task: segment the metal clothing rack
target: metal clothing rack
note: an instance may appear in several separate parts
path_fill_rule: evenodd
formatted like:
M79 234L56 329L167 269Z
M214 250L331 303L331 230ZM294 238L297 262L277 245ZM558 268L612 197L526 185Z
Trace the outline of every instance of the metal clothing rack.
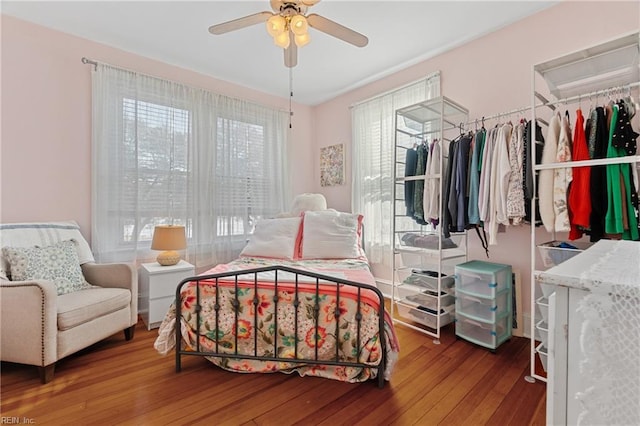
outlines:
M466 123L464 123L466 128L467 127L472 124L475 124L477 130L477 125L480 121L484 127L484 121L487 121L504 117L529 111L531 110L531 106L527 106L525 107L517 108L515 109L490 115L486 116L483 116L479 119L470 120ZM548 126L548 123L542 119L538 119L539 122ZM541 104L537 106L542 106L545 104Z
M535 108L543 106L553 106L578 102L582 100L600 96L610 96L616 94L629 92L636 87L640 87L640 81L627 84L582 94L576 95L561 99L550 101L536 106L533 110L533 120L535 120ZM603 165L625 163L635 163L640 161L640 155L612 158L596 159L558 163L553 163L539 164L535 165L535 170L566 168Z
M625 61L638 61L631 55L618 56L619 64L612 61L597 61L604 56L616 51L620 44L630 39L637 55L640 39L636 33L629 37L624 37L570 54L532 67L531 120L535 121L539 107L547 107L556 109L563 105L579 103L585 100L596 100L602 96L609 97L629 93L640 85L637 63L629 65ZM524 379L530 382L541 381L550 383L548 391L559 400L547 399L547 418L556 411L561 410L566 403L566 389L554 389L555 385L553 377L559 372L552 369L543 375L536 372L536 361L538 354L536 338L536 313L537 307L536 284L537 275L541 272L536 269L537 253L536 227L531 225L530 245L531 279L530 286L530 341L530 373ZM534 173L546 169L555 169L614 164L640 164L640 154L623 157L541 164L535 164L535 154L532 150L530 159ZM548 100L541 94L536 91L536 76L544 77L550 90L558 99ZM549 314L547 338L551 341L556 333L562 333L562 324L557 324L551 317L552 308L550 303L548 309ZM625 70L624 79L610 80L610 73L607 68L600 71L596 65ZM562 359L562 354L555 353L546 346L547 353L540 352L540 357L545 359L547 364L553 365L554 358ZM531 213L535 212L537 200L531 199ZM578 85L582 80L584 91L576 94ZM557 239L555 230L551 235L552 240ZM537 194L537 184L534 178L534 190ZM574 81L567 81L569 75L574 77ZM554 72L554 76L543 74ZM556 77L561 81L554 81Z
M585 99L590 99L594 97L598 98L600 95L609 96L621 93L629 92L636 87L640 87L640 81L638 82L632 82L627 84L616 86L577 95L551 101L547 101L542 104L536 106L536 107L543 106L556 106L556 105L573 103L577 101L579 102ZM536 93L537 97L542 95Z
M550 101L542 94L535 92L534 96L543 103L536 104L534 108L547 107L554 111L557 105L572 103L576 101L580 102L587 99L591 100L595 97L596 101L599 96L608 96L629 91L633 88L640 86L640 82L635 82L629 84L598 90L561 99ZM481 122L484 126L484 121L488 121L532 110L531 104L528 106L514 109L470 120L463 124L465 128L472 124L476 125ZM537 121L548 126L548 123L544 119L537 118Z

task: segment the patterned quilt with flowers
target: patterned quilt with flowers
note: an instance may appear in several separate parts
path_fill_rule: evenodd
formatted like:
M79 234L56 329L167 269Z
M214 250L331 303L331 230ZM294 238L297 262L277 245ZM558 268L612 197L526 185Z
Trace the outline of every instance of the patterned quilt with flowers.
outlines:
M358 303L356 298L357 288L341 285L338 294L335 283L320 281L319 290L316 294L315 279L306 280L303 275L298 275L297 340L295 331L296 309L293 303L295 286L293 277L278 270L278 300L276 313L273 278L269 273L259 275L259 282L253 276L240 276L237 287L233 279L208 282L201 281L200 288L201 305L200 320L200 352L213 351L285 358L314 359L316 355L319 360L357 362L375 366L382 361L380 338L386 341L386 360L385 379L389 380L398 355L399 348L392 321L385 310L385 331L383 337L378 334L378 297L372 290L362 289L360 295L360 330L357 326ZM367 368L214 357L206 357L215 364L227 370L241 372L281 372L323 377L348 382L359 382L374 378L379 370ZM356 259L287 261L279 259L276 264L347 280L376 286L366 261ZM184 348L196 351L196 286L188 283L181 292L181 330ZM175 305L172 305L162 323L154 347L163 355L169 353L175 345ZM219 265L203 274L204 275L276 265L273 260L257 258L241 258L228 264ZM216 315L216 299L220 307ZM315 316L316 300L319 311ZM237 297L237 308L234 302Z

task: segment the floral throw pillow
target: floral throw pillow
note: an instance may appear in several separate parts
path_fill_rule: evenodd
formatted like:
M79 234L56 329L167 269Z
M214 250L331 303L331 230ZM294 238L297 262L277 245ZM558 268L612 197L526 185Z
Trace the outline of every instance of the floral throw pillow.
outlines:
M1 251L10 264L11 281L18 281L38 279L50 280L55 283L58 295L92 287L89 283L86 282L82 273L76 248L76 242L72 240L65 240L52 245L42 247L38 246L30 247L3 247Z

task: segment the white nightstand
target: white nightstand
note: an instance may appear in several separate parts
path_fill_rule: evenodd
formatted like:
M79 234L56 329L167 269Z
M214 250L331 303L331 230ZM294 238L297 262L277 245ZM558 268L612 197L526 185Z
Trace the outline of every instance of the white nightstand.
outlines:
M164 318L168 310L175 298L176 289L179 283L184 279L195 275L195 267L186 261L181 260L178 264L171 266L162 266L156 262L142 264L139 271L139 312L148 330L158 327Z

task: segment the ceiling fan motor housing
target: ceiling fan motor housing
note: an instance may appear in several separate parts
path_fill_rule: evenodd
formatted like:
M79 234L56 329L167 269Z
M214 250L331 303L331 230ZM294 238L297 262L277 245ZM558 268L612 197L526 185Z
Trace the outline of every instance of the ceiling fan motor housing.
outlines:
M297 14L306 14L307 10L307 6L301 1L292 0L271 0L271 7L274 12L279 14L284 17L288 17L293 16Z

